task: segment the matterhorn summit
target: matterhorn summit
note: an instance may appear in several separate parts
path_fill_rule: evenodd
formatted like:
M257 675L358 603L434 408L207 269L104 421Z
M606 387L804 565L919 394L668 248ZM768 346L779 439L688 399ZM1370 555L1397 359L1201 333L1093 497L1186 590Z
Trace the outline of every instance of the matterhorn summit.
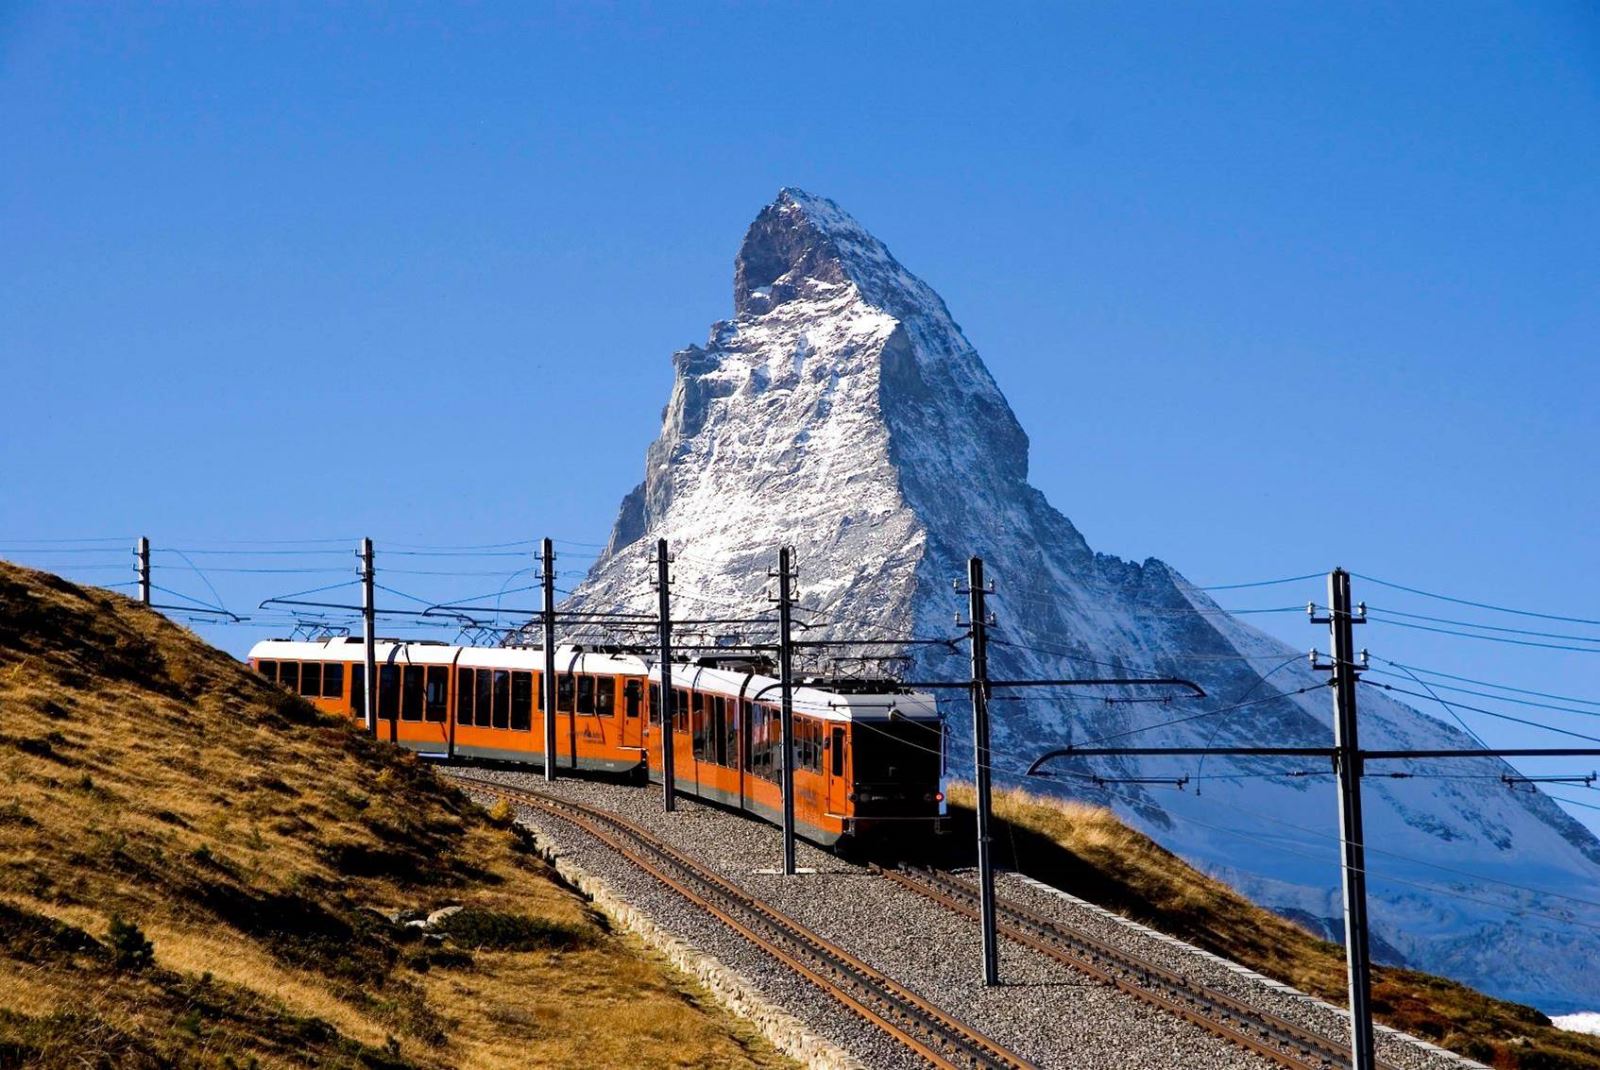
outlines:
M996 778L1016 782L1033 757L1054 745L1113 737L1147 746L1330 745L1330 696L1301 653L1230 616L1167 564L1099 555L1028 480L1028 439L994 380L939 296L834 202L790 187L755 217L735 260L733 318L712 325L707 343L674 353L675 382L640 485L625 497L610 543L570 603L591 608L653 609L647 562L656 538L667 537L674 552L676 617L748 616L760 609L779 545L794 545L809 637L946 638L965 600L951 588L976 553L998 586L990 672L997 678L1178 675L1200 683L1208 699L1165 704L1105 702L1103 693L1035 692L993 705ZM1540 793L1482 789L1483 780L1370 778L1364 787L1374 945L1383 959L1437 972L1550 1011L1593 1008L1600 997L1600 909L1587 904L1600 880L1600 842ZM1276 759L1211 759L1189 790L1096 782L1094 778L1195 773L1173 759L1077 760L1029 787L1101 801L1181 856L1334 940L1341 932L1335 791L1326 776L1285 776L1306 768ZM1361 694L1362 743L1373 748L1471 748L1474 739L1371 688ZM917 677L959 678L966 670L963 647L905 646ZM969 729L961 703L947 706L952 775L970 776ZM1496 775L1508 767L1488 760L1455 763L1452 772Z

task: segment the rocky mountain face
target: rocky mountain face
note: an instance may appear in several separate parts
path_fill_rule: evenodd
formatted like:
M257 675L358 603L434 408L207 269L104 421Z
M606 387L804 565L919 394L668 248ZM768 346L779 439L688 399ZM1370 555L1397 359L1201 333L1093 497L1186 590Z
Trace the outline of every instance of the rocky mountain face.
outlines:
M1152 675L1195 679L1210 697L1164 704L1156 688L1020 693L993 703L997 778L1016 782L1033 757L1050 746L1108 738L1151 746L1282 744L1320 746L1331 741L1329 692L1299 652L1230 616L1163 561L1132 562L1093 551L1069 520L1028 483L1028 439L987 369L938 295L832 201L788 188L756 217L735 260L734 316L673 357L677 377L641 484L626 496L609 545L570 604L653 611L647 557L660 536L675 550L675 616L715 617L760 612L779 545L795 545L809 638L948 638L965 599L951 588L977 553L998 585L990 669L996 678ZM1555 1011L1600 1006L1600 906L1600 842L1540 793L1482 789L1486 780L1369 778L1365 788L1375 943L1391 958ZM1330 777L1305 762L1209 758L1204 765L1171 759L1077 759L1029 787L1103 802L1171 849L1270 906L1337 939L1341 930L1335 793ZM1474 746L1464 732L1370 689L1362 695L1363 744L1387 748ZM966 649L907 644L905 671L920 677L960 678ZM952 774L970 776L969 722L961 700L948 704ZM1194 775L1186 791L1094 779ZM1505 766L1485 761L1453 765L1452 772L1497 775Z

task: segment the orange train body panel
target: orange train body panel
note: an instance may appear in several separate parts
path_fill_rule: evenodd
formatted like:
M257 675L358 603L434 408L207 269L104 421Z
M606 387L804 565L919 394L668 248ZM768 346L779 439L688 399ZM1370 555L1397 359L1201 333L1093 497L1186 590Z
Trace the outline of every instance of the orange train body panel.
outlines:
M933 699L888 681L800 679L794 691L796 827L802 835L823 845L913 824L935 825L942 816L943 735ZM542 767L544 760L543 649L462 647L430 642L378 641L377 736L438 759L518 762ZM781 812L778 682L761 662L724 660L707 664L674 663L673 682L678 704L672 735L677 791L778 822ZM634 655L558 647L554 752L558 769L642 773L661 779L663 731L658 667ZM248 659L254 669L328 713L364 721L362 640L340 637L318 642L271 640L256 644Z

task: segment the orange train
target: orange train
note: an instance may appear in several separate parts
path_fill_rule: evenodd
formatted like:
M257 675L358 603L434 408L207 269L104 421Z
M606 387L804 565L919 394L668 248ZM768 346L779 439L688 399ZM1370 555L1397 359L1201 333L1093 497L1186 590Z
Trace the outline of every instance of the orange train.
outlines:
M817 843L832 844L911 824L937 825L942 815L943 735L934 700L888 680L832 680L801 678L794 690L796 828ZM381 640L376 645L378 735L431 757L446 760L490 760L543 765L543 649L459 647L435 642ZM675 780L677 791L777 821L781 813L781 739L777 681L762 660L718 658L673 664ZM660 667L634 655L558 646L555 751L558 768L662 776ZM319 642L269 640L254 645L248 659L255 670L328 712L363 721L364 669L361 639L341 637Z

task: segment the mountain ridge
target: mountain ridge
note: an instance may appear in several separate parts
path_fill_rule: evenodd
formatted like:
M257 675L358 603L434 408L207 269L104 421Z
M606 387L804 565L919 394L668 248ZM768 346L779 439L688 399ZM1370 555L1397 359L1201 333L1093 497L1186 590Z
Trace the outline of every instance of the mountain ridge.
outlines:
M668 537L679 554L675 595L694 614L759 604L776 545L795 543L814 636L949 637L951 615L965 608L949 587L973 553L984 557L1000 587L993 671L1017 678L1118 674L1192 677L1212 695L1205 710L1246 702L1236 713L1157 726L1147 704L1114 704L1071 695L997 705L993 724L998 774L1013 777L1048 745L1133 733L1153 747L1272 740L1324 745L1331 731L1328 701L1302 654L1235 619L1162 559L1133 562L1093 550L1069 519L1027 481L1029 441L999 387L937 293L895 261L888 248L832 201L788 187L756 216L735 259L734 316L713 325L706 343L674 353L675 380L659 436L648 449L645 478L626 498L607 548L573 596L571 604L648 609L638 544L647 535ZM1600 948L1577 931L1600 914L1561 897L1530 897L1496 882L1525 883L1529 869L1566 891L1600 877L1600 842L1541 794L1474 798L1450 781L1369 782L1369 841L1397 847L1373 880L1377 936L1416 964L1552 1010L1592 1006L1600 991L1580 961ZM1331 793L1266 760L1209 761L1204 796L1094 782L1173 768L1150 761L1108 759L1065 767L1055 788L1117 809L1170 848L1279 909L1336 919L1335 810ZM1387 748L1472 746L1460 730L1364 688L1363 738ZM953 649L906 645L917 673L951 675L961 670ZM1503 958L1534 944L1551 951L1507 979ZM1463 850L1486 872L1478 881L1449 876ZM953 769L966 755L966 739L954 732ZM1415 896L1417 882L1454 895ZM1507 768L1484 760L1480 775Z

